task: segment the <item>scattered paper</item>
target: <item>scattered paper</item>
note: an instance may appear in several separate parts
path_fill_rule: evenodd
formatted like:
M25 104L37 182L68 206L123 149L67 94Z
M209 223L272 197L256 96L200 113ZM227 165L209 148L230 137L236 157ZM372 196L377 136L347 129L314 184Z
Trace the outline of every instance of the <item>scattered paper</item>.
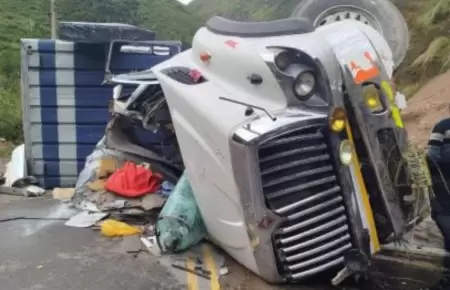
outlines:
M126 206L126 202L128 201L119 199L117 200L106 202L102 205L102 209L109 210L122 209Z
M65 223L66 226L82 228L86 228L94 226L97 222L108 216L108 213L94 212L83 211L74 216L69 220Z
M100 212L96 204L90 201L84 200L82 200L78 207L83 210L84 210L91 212Z

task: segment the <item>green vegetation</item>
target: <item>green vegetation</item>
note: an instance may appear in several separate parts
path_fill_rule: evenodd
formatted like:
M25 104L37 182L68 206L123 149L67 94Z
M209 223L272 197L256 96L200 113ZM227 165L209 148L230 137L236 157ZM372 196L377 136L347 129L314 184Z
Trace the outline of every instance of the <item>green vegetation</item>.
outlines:
M21 103L20 92L20 71L19 44L20 38L48 38L50 34L50 25L49 12L50 0L0 0L0 137L11 141L18 142L23 138L22 133ZM156 32L159 39L166 39L181 40L188 43L195 32L202 23L199 17L188 11L186 7L173 0L57 0L59 18L68 21L117 22L133 24L148 28Z
M194 13L188 11L185 6L180 4L174 0L79 0L75 1L71 0L57 0L59 13L59 18L68 21L108 22L115 22L132 24L147 28L156 32L157 38L167 40L171 39L176 40L182 40L185 42L190 42L190 38L201 25L201 19Z
M22 132L20 88L19 79L20 79L19 66L20 61L19 54L19 41L20 37L43 37L48 34L48 14L49 8L48 1L38 0L24 0L20 1L8 0L1 0L0 3L0 102L0 137L10 140L20 140L22 137Z
M299 0L229 0L225 1L219 0L196 0L189 5L190 11L196 11L201 16L206 19L214 15L219 15L237 20L246 20L251 19L255 21L271 20L289 17L292 12L299 2Z
M190 5L186 7L173 0L57 0L60 19L71 21L123 22L148 28L156 32L159 39L178 39L189 43L197 28L209 17L217 13L224 16L236 19L268 20L289 16L299 0L196 0ZM0 137L13 141L19 141L22 137L20 108L19 59L19 38L41 38L49 36L49 0L0 0ZM411 46L407 58L397 73L397 79L406 94L411 94L421 85L432 77L450 68L450 38L447 33L450 26L450 0L428 0L424 1L407 1L402 10L409 24L411 32Z
M409 54L399 74L399 77L403 83L408 83L417 87L434 76L450 69L450 37L448 37L448 30L450 27L450 0L429 0L424 2L416 1L410 1L405 14L407 16L412 36Z

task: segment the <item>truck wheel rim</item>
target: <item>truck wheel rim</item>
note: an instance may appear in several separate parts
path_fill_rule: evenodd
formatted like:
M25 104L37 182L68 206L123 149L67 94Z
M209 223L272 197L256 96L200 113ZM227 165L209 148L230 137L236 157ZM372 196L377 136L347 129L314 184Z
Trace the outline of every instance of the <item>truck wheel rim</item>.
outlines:
M322 26L336 22L344 20L355 20L363 23L370 26L376 30L382 33L381 25L373 15L369 12L356 6L351 6L347 5L345 6L336 6L322 12L315 20L314 25L316 27Z

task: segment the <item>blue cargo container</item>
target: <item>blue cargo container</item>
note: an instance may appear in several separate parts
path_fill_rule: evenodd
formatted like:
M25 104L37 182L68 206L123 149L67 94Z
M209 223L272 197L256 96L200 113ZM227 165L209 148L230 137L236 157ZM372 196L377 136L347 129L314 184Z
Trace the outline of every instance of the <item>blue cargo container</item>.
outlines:
M102 85L105 75L105 67L109 48L109 44L101 43L87 43L53 40L22 39L21 44L21 59L23 118L26 156L28 163L29 175L33 175L38 178L42 185L47 188L58 187L71 187L76 183L77 177L84 165L85 158L90 154L96 144L104 134L106 125L110 118L109 105L112 98L112 86ZM116 53L112 59L111 66L111 73L121 73L136 70L147 69L171 56L166 56L147 54L124 54ZM181 42L160 42L161 45L170 46L171 55L181 52Z

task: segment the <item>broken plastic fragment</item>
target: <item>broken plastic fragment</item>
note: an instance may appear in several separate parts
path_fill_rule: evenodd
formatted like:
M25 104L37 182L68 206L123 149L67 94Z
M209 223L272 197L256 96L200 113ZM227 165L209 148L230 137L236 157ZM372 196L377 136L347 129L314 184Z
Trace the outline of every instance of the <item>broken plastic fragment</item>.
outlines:
M141 241L150 253L154 255L156 257L160 257L161 255L161 249L160 249L158 244L157 239L154 235L153 237L147 237L149 238L141 237Z
M108 213L94 212L83 211L74 216L69 220L65 223L65 225L71 227L86 228L94 226L96 223L104 218L108 215Z

